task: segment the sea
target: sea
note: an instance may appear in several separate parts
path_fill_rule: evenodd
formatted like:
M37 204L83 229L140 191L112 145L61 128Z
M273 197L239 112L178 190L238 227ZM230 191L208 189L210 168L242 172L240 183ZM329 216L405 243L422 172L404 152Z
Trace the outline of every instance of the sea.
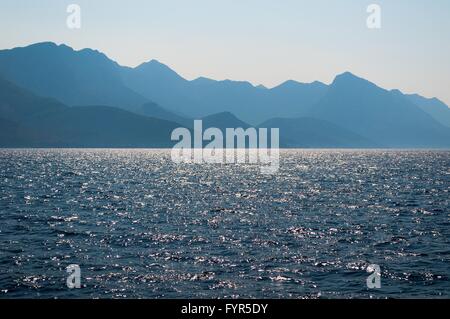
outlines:
M170 150L154 149L1 149L0 154L0 298L334 298L450 298L450 150L281 150L279 172L270 175L262 174L257 164L177 164L171 161ZM70 264L79 268L79 288L69 288ZM375 276L379 283L376 288L367 283ZM373 265L378 266L379 272L373 272Z

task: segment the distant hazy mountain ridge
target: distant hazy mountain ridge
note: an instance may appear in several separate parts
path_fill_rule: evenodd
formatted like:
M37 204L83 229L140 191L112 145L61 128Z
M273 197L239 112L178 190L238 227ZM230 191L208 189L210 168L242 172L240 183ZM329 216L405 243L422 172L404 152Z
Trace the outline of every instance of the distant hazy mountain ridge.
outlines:
M287 147L391 147L450 148L450 108L438 99L428 99L416 94L406 95L397 90L388 91L348 72L337 76L331 85L319 82L301 83L289 80L272 89L241 81L217 81L202 77L188 81L167 66L153 59L135 68L122 67L102 53L91 49L76 51L67 46L47 42L8 50L0 50L0 146L79 147L171 147L170 131L177 126L192 127L193 119L203 119L205 127L231 128L238 127L280 127L280 145Z

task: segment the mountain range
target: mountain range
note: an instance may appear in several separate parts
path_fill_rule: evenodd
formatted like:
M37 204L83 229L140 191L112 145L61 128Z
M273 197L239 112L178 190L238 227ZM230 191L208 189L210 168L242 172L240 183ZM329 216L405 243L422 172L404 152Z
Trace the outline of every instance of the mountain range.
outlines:
M170 140L171 130L181 126L192 128L193 119L203 119L203 127L233 128L238 127L280 127L280 146L287 147L329 148L450 148L450 108L437 98L429 99L416 94L404 94L398 90L387 90L348 72L338 75L330 85L319 82L303 83L289 80L273 88L255 86L248 82L226 80L218 81L202 77L188 81L167 66L153 59L135 68L121 66L102 53L92 49L74 50L67 46L47 42L0 51L0 147L169 147L174 144Z
M0 145L4 147L123 147L135 148L140 147L171 147L170 135L172 130L180 126L180 124L161 119L144 116L116 107L106 106L67 106L52 98L46 98L40 97L4 79L0 79Z

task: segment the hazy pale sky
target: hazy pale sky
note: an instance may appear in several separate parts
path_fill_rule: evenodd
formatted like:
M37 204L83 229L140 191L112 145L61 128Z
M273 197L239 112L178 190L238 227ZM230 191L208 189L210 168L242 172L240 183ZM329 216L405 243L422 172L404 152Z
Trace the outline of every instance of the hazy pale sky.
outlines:
M248 80L253 83L272 87L290 79L305 82L319 81L330 83L338 72L350 71L388 89L397 88L407 93L418 93L428 97L438 97L450 106L450 0L444 0L304 0L126 0L0 0L0 50L45 41L68 44L76 49L88 47L102 51L121 65L134 66L151 59L156 59L172 68L187 79L203 76L218 79ZM66 7L73 2L81 6L81 29L70 30L66 25ZM381 29L367 29L367 6L373 3L381 5Z

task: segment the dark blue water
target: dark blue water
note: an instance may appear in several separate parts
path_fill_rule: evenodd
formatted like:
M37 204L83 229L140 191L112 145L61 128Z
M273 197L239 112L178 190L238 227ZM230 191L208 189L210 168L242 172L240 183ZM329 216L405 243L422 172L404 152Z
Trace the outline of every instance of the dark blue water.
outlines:
M327 298L372 297L377 298L450 297L450 151L282 151L280 172L274 176L262 175L258 167L251 165L178 165L171 163L169 151L153 150L0 150L0 298L33 297L81 298L100 297L185 298L196 297ZM70 264L80 264L82 288L70 290L66 286L66 267ZM366 267L373 262L381 267L381 289L368 289Z

